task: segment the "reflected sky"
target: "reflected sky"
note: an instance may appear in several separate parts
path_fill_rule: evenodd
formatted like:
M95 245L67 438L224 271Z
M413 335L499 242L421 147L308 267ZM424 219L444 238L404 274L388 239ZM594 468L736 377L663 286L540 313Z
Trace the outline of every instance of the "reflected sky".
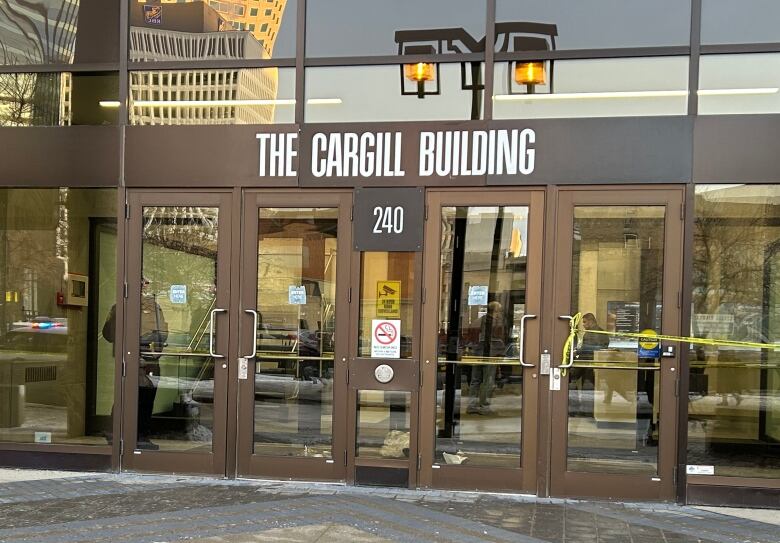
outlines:
M307 20L306 53L307 57L393 55L398 54L398 45L395 41L395 31L400 30L419 29L464 28L477 42L485 36L486 4L485 0L427 0L423 2L416 0L395 0L391 2L380 0L317 0L306 4Z
M575 0L497 0L496 20L500 22L521 21L556 24L558 28L557 49L610 48L679 45L688 45L690 38L690 2L686 0L655 0L651 2L644 0L590 0L586 2Z
M776 0L740 0L736 2L732 0L705 0L702 5L702 23L701 40L703 44L720 44L780 42L780 3Z
M307 102L312 99L336 99L340 102L327 105L318 105L307 103L305 111L306 122L342 122L408 120L467 120L471 118L472 100L475 96L470 90L462 90L460 63L440 65L441 94L420 99L415 95L402 95L400 69L398 65L378 66L314 68L306 69L306 94ZM483 92L477 92L476 99L481 101Z

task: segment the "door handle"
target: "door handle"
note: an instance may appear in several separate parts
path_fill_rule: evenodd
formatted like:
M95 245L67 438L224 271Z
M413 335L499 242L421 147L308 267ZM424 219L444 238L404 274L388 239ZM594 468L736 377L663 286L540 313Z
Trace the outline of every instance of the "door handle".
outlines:
M572 337L572 342L569 346L568 339L564 346L564 351L568 345L569 351L569 360L568 364L562 364L557 367L563 369L572 367L574 362L574 343L575 339ZM574 320L574 317L570 315L563 315L558 317L560 319L569 321L571 328L571 324Z
M215 319L214 317L216 313L227 312L227 309L222 309L216 308L211 310L210 314L209 335L209 353L212 357L217 358L225 358L224 355L217 354L214 350L214 329Z
M525 328L525 323L526 319L536 318L536 315L524 314L521 318L520 326L519 343L519 362L521 366L526 367L535 367L535 365L531 363L526 363L524 360L524 350Z
M259 322L259 316L257 311L253 309L245 309L244 312L252 315L253 317L252 347L252 352L247 358L255 358L257 354L257 339L256 335Z

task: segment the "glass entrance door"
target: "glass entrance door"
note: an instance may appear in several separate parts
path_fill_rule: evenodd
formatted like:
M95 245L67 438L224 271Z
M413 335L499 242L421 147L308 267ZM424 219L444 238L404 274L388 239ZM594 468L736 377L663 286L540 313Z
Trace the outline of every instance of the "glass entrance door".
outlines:
M421 254L416 252L378 252L353 252L352 277L356 277L351 292L351 329L348 383L347 456L347 480L356 484L407 487L415 487L417 483L418 449L418 411L420 382L419 361L420 288Z
M535 492L537 410L540 354L539 347L544 196L543 191L483 191L475 192L429 192L429 218L426 236L426 287L423 350L423 396L421 408L421 475L424 486L525 491Z
M124 431L123 467L129 469L176 472L224 474L225 452L227 409L229 296L230 218L230 193L198 193L190 194L130 191L129 196L126 301ZM108 319L117 319L116 307Z
M549 388L552 397L551 490L555 496L591 496L638 499L673 499L677 402L675 392L678 370L677 344L638 339L630 334L674 334L679 328L682 245L682 189L664 187L657 190L575 190L559 192L554 305L559 320L555 327L552 383L560 383ZM574 326L569 348L563 348Z
M346 416L347 353L349 292L350 218L351 194L337 191L296 193L274 192L246 192L244 202L242 268L239 352L237 371L239 404L237 441L238 475L315 479L345 479L346 445L343 422Z

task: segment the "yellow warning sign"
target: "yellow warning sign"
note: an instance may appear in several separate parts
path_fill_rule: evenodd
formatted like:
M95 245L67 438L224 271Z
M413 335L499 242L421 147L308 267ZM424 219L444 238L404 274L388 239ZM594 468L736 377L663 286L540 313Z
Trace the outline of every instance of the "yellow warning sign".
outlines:
M401 285L401 281L377 281L376 314L377 318L400 318Z
M644 349L648 349L648 350L657 348L659 344L657 340L654 340L646 337L639 340L639 345ZM640 332L641 335L648 336L656 336L658 335L656 331L652 329L645 329Z

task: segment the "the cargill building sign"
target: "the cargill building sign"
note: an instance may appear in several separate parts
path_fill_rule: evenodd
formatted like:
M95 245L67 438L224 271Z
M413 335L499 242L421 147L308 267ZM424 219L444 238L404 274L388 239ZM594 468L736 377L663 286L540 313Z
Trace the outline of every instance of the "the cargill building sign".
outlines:
M416 134L402 131L326 132L315 132L299 137L298 132L276 133L258 133L259 157L258 175L262 178L271 177L296 177L303 167L303 176L318 179L345 179L403 178L408 175L419 178L437 177L445 178L493 175L528 175L534 172L536 133L531 128L513 129L420 131Z

